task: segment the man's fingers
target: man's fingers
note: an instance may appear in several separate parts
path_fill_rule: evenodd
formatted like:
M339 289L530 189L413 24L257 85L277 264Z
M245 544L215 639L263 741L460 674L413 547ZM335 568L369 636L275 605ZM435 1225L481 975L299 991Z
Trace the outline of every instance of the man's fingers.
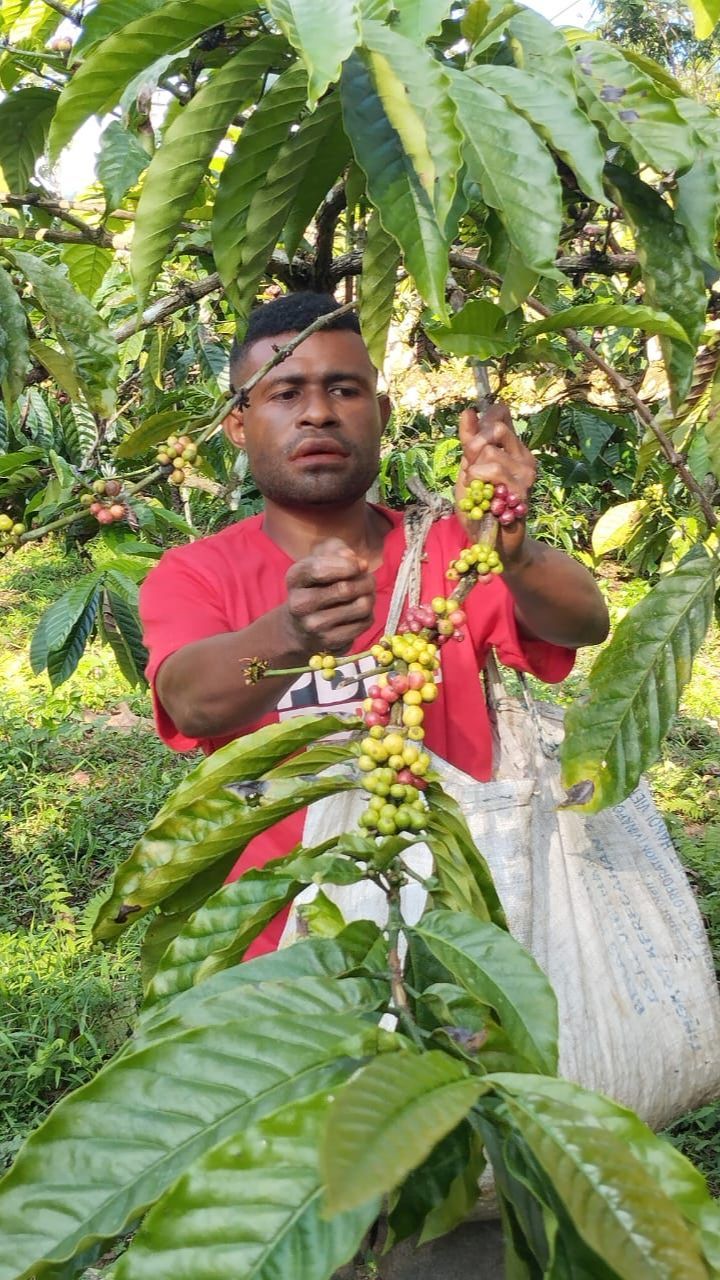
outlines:
M330 584L292 587L289 594L290 609L294 616L305 619L320 611L345 610L354 609L359 601L368 601L367 608L371 612L375 594L375 584L372 575L363 574L348 580L334 581ZM351 616L357 616L354 612Z
M288 571L286 578L288 588L320 586L352 579L365 572L367 568L367 562L358 558L350 549L341 544L342 550L331 550L313 553L313 555L295 563Z

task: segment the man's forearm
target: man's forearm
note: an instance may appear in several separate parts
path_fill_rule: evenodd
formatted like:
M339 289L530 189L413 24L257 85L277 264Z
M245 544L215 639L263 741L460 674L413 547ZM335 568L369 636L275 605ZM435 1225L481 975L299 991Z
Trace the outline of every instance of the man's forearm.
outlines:
M156 683L157 692L161 702L180 731L190 737L214 737L241 730L275 708L280 698L293 682L294 676L265 678L254 684L247 684L247 659L260 658L268 661L271 668L282 668L305 665L308 656L289 624L285 606L279 606L240 631L220 634L185 646L167 659L160 668Z
M606 637L609 629L608 612L600 591L589 572L569 555L526 537L517 562L505 566L504 579L515 601L516 615L522 627L532 635L549 642L573 648L601 643Z

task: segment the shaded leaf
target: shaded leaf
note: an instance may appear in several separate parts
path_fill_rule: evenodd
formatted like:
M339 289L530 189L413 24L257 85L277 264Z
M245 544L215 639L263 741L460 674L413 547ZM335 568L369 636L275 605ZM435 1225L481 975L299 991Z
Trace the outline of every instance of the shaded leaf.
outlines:
M308 73L308 104L314 107L330 85L338 79L342 64L360 41L360 11L357 0L334 0L331 22L323 7L314 0L267 0L269 10L304 63Z
M692 132L672 99L662 92L651 78L624 57L620 49L606 42L587 39L575 45L578 76L578 91L592 119L603 128L611 140L626 147L640 164L647 165L658 171L681 171L690 167L694 159L695 147Z
M22 392L30 355L27 322L22 304L8 273L0 266L0 384L6 405L9 408Z
M683 117L692 125L696 142L695 158L692 167L678 177L675 205L675 217L685 228L690 245L700 259L715 267L719 265L716 246L717 236L718 211L720 207L720 120L708 107L689 98L683 98L677 105Z
M125 194L136 185L141 173L145 170L150 162L150 157L135 134L118 121L112 121L101 134L100 147L96 163L97 176L104 190L107 206L110 211L119 206ZM106 6L100 4L93 12L97 12Z
M563 784L568 788L587 779L594 784L593 798L583 809L590 813L620 802L635 788L643 771L658 757L663 738L677 710L682 689L690 678L693 660L711 621L716 564L701 545L688 554L676 569L662 577L652 590L621 620L608 647L601 652L589 675L589 699L569 706L566 721L566 735L561 751Z
M478 1195L477 1181L484 1164L482 1153L473 1152L477 1139L468 1122L464 1121L437 1143L426 1159L410 1173L393 1198L388 1215L388 1248L416 1233L420 1244L434 1238L440 1211L452 1195L456 1183L463 1184L469 1171L469 1201L457 1221L442 1227L439 1234L444 1234L465 1217L477 1201Z
M10 258L32 285L38 303L54 327L61 344L73 364L75 374L91 409L103 416L110 416L115 404L115 386L119 364L116 343L102 318L87 299L75 291L63 273L39 257L19 251L13 251Z
M79 399L81 394L72 360L64 352L37 340L33 340L30 344L30 352L34 360L38 361L42 365L67 395L74 399ZM58 406L62 408L67 406Z
M338 179L351 157L350 142L343 128L340 108L339 95L333 95L323 113L324 129L317 132L317 149L313 162L309 165L303 182L297 191L283 233L283 244L289 259L293 258L312 216Z
M326 1186L327 1207L331 1214L368 1203L380 1194L393 1190L466 1115L482 1088L479 1080L470 1076L465 1066L442 1053L401 1051L374 1059L338 1091L329 1113L327 1131L321 1154L321 1165Z
M392 317L400 255L397 243L383 228L378 214L375 210L368 221L366 245L363 256L363 268L360 286L360 311L359 316L363 337L374 365L381 370L384 364L388 333Z
M27 191L34 173L36 162L43 152L51 120L58 101L57 91L35 86L15 90L0 101L0 190L20 195Z
M653 308L667 312L681 325L690 340L691 348L668 337L661 337L661 346L670 385L673 407L677 407L687 393L692 383L694 356L705 322L706 298L704 279L699 265L690 248L684 228L675 220L672 210L655 191L630 173L616 166L608 166L608 178L613 197L621 207L636 239L636 245L647 301Z
M105 583L107 607L117 629L108 631L108 639L125 677L131 685L145 685L146 681L144 673L149 657L144 645L142 627L139 616L138 587L134 581L111 567L106 573Z
M453 70L451 88L465 138L464 155L469 179L479 185L485 202L498 213L510 239L527 266L540 273L555 273L554 262L562 223L561 190L555 164L549 151L528 122L509 107L504 98L475 79L475 72L465 73ZM533 218L528 220L527 209L533 209ZM483 128L478 128L478 120L483 120Z
M425 793L431 810L427 836L433 852L437 885L432 892L432 900L435 905L469 912L481 919L488 919L500 928L507 928L506 918L487 862L478 849L459 805L437 783L431 783Z
M163 144L154 156L144 182L138 206L131 255L131 273L141 304L146 300L148 292L163 263L175 231L233 117L255 98L263 75L283 43L271 37L258 40L236 54L203 85L187 105L175 118L163 137Z
M99 44L110 35L163 5L166 0L103 0L83 15L82 27L78 38L73 45L73 56L86 57L90 49Z
M74 672L84 652L87 641L94 625L100 600L100 589L98 585L87 602L83 611L77 619L60 647L49 650L47 658L47 671L53 689L65 682Z
M30 661L33 672L38 675L48 664L50 654L62 650L96 592L103 572L99 570L86 576L72 586L44 612L33 634L30 647Z
M116 448L115 454L118 459L132 458L148 452L151 447L166 440L169 435L184 432L188 426L197 420L193 414L179 412L173 408L149 416L134 430L127 435Z
M647 500L639 499L617 505L608 509L598 520L593 530L592 537L593 554L598 558L626 546L629 540L646 519L651 508Z
M206 1274L216 1261L220 1275L231 1250L235 1275L270 1280L283 1276L293 1280L325 1280L353 1256L379 1210L379 1200L329 1219L322 1214L322 1187L317 1166L317 1148L326 1124L329 1095L321 1094L279 1110L244 1133L237 1134L200 1158L151 1212L115 1271L118 1280L176 1280L179 1266ZM218 1218L229 1225L218 1233Z
M521 1055L535 1064L540 1073L553 1074L557 1071L557 1051L558 1020L556 1000L545 976L533 958L504 930L489 922L476 919L467 913L437 910L424 916L412 930L425 944L436 958L470 994L494 1008L502 1026Z
M485 299L470 299L462 308L453 314L447 325L425 320L425 327L433 341L440 349L455 354L486 360L496 358L513 350L517 344L522 317L519 313L509 316L497 304Z

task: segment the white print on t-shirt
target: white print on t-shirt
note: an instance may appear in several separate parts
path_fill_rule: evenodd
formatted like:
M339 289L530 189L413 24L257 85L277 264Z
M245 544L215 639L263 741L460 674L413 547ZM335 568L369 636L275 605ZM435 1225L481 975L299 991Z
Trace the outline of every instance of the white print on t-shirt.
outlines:
M368 687L376 683L377 675L363 676L362 672L376 672L377 661L370 655L353 662L346 662L336 668L338 675L332 683L314 672L303 673L284 695L277 705L279 719L284 720L316 709L341 714L355 714L362 700L368 696ZM353 683L337 687L338 678L352 678ZM436 682L440 682L442 678L440 670L434 674Z

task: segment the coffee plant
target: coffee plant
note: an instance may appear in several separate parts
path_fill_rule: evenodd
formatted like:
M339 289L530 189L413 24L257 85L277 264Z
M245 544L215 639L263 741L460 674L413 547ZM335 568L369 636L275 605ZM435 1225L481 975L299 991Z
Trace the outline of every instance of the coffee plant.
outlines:
M3 1280L76 1275L129 1230L135 1234L112 1272L117 1280L197 1275L327 1280L357 1253L384 1208L389 1245L416 1234L424 1242L452 1230L475 1205L479 1176L490 1160L503 1222L507 1267L516 1277L565 1276L704 1278L720 1275L720 1213L694 1167L625 1108L557 1077L557 1007L539 966L509 934L492 878L457 805L443 791L422 748L423 703L435 701L442 647L463 634L462 600L497 567L492 534L509 509L509 496L474 481L468 496L482 519L478 540L448 568L452 594L408 608L397 630L373 648L379 679L356 720L310 715L264 728L214 753L179 785L124 863L97 912L95 939L109 942L157 908L144 940L145 997L136 1034L90 1084L63 1100L26 1144L0 1188ZM309 885L350 886L366 880L381 890L387 903L386 927L362 919L241 965L250 942ZM359 787L372 796L356 831L300 847L227 885L224 880L247 841L290 812ZM422 883L427 903L418 923L408 928L401 913L401 891L411 878ZM421 877L406 857L420 831L433 857L433 875ZM337 681L335 657L317 653L308 666ZM247 662L248 682L276 673L259 656Z

